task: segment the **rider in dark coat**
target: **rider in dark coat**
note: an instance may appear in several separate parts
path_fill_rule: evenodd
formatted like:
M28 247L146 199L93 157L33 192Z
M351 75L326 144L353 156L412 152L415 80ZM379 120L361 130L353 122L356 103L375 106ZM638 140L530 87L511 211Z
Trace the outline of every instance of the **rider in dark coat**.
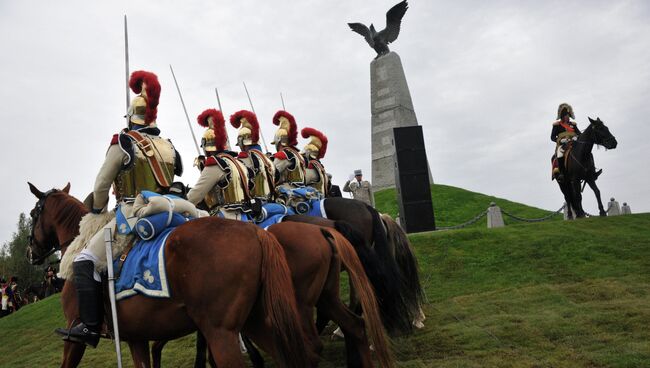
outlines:
M577 126L576 122L571 120L575 118L572 106L566 103L563 103L559 105L557 119L553 124L551 135L551 140L556 143L556 150L555 154L557 161L557 166L554 165L553 170L553 177L560 182L564 177L565 164L564 159L565 150L567 149L570 142L577 140L577 138L581 133Z

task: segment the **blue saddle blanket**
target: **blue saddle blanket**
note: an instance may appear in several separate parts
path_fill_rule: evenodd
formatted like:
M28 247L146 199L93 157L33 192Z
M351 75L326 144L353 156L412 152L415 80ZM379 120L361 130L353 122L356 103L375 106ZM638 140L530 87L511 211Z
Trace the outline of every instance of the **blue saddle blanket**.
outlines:
M141 294L146 296L160 298L166 298L170 297L169 285L168 285L165 265L164 246L167 238L174 228L167 228L160 233L155 239L146 241L142 240L138 240L129 253L122 266L121 273L115 283L116 300L120 300L137 294ZM119 261L114 261L114 269L117 270Z

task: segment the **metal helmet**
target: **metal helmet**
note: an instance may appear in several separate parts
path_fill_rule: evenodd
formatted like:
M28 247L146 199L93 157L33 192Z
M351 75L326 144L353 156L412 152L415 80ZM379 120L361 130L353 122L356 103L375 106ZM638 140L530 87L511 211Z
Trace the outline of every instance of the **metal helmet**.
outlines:
M128 109L127 115L130 123L143 126L156 126L157 110L161 88L156 75L150 72L144 71L134 71L131 75L129 82L129 86L133 92L139 94L132 101Z
M310 142L303 148L303 152L307 154L314 159L320 159L324 157L327 149L328 140L326 136L321 132L315 129L309 127L302 129L301 134L303 138L310 138Z
M202 146L206 154L207 155L216 152L225 150L227 138L225 127L225 121L221 112L215 109L206 109L197 117L198 125L208 128L203 135Z
M297 125L294 117L289 113L283 110L279 110L273 117L273 124L279 127L275 134L272 144L276 146L286 146L295 147L297 144Z
M230 116L230 122L233 127L238 128L238 144L242 144L246 146L254 145L258 144L259 136L259 124L256 116L253 112L246 110L241 110Z

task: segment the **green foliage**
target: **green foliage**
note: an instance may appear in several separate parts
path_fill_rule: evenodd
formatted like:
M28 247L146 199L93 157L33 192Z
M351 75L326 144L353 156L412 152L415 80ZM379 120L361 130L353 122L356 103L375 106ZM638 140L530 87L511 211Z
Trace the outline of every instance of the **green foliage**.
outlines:
M441 227L458 225L471 219L488 208L491 202L494 202L504 210L523 218L539 218L548 215L550 211L537 208L504 199L473 192L456 187L436 184L430 186L435 215L436 225ZM397 196L395 189L386 189L375 193L375 200L376 208L381 212L390 214L394 219L399 211ZM486 220L482 219L470 227L477 228L486 228ZM518 223L504 215L505 224L513 224ZM562 220L562 214L552 217L552 220ZM558 209L553 207L553 211Z
M410 237L417 254L428 302L424 309L427 316L426 327L411 336L393 339L397 367L647 367L650 360L650 308L650 214L636 215L518 225L497 229L468 229L417 234ZM54 366L60 361L62 345L51 330L64 324L58 295L27 307L0 321L0 355L3 367ZM163 354L164 365L174 367L193 367L194 336L189 336L167 344ZM115 355L111 341L103 340L97 350L88 349L82 367L113 367ZM323 368L345 367L343 343L324 336ZM128 350L124 345L125 366L132 367Z
M12 276L16 276L18 279L19 290L33 283L40 282L43 276L43 271L42 267L32 266L28 261L26 256L31 230L31 219L27 217L24 213L20 213L16 231L13 235L11 240L3 245L2 250L2 254L0 254L0 275L8 280Z

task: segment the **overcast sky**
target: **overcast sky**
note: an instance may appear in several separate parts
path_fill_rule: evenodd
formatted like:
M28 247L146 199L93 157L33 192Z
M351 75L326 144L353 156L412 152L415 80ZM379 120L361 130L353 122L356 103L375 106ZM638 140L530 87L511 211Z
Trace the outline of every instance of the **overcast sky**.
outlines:
M214 88L218 87L225 116L250 107L241 81L246 81L267 143L276 129L270 119L281 106L280 93L284 95L287 110L297 118L299 128L310 126L325 132L330 142L324 164L341 186L354 169L361 168L370 179L370 63L376 54L360 36L350 31L346 22L374 23L380 30L385 24L385 13L397 0L361 1L56 1L0 0L0 107L3 210L0 214L0 243L10 239L20 212L29 213L36 201L25 183L29 180L43 191L72 182L71 194L81 198L90 192L112 135L124 126L125 96L123 14L129 15L130 71L141 69L156 72L163 88L157 118L163 136L171 139L183 156L186 171L181 179L192 186L199 174L191 165L196 152L169 68L173 64L197 137L203 133L194 120L204 109L217 107ZM588 116L601 118L620 142L616 150L594 149L596 164L605 170L598 183L606 201L611 197L630 204L633 212L650 211L649 171L650 107L650 1L433 1L411 0L398 40L389 47L401 56L418 120L423 127L428 156L434 181L554 210L564 201L555 183L550 181L549 159L555 145L548 139L559 102L569 102L575 109L578 126L586 128ZM598 212L591 192L585 192L584 207L589 212ZM433 206L441 217L447 209ZM229 126L231 141L237 133Z

